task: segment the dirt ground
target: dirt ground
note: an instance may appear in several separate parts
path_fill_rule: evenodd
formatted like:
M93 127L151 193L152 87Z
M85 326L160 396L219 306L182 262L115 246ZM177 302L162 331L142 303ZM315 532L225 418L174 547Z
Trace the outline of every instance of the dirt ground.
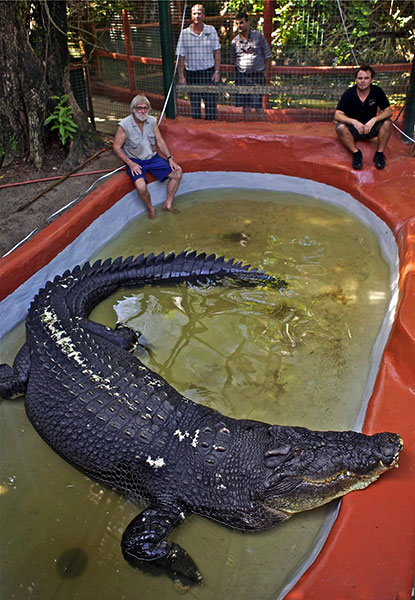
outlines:
M112 139L109 135L105 137L106 150L78 170L75 174L49 189L58 180L33 182L50 177L63 176L61 167L64 157L59 148L51 148L42 169L38 171L32 166L22 161L11 166L0 169L0 257L5 254L34 230L38 231L48 224L48 217L75 199L81 199L88 188L106 173L92 173L101 170L111 171L116 169L123 164L111 151ZM14 185L10 187L1 187L12 183L27 182L22 185ZM103 183L106 178L96 183L94 189ZM38 198L33 200L40 192L45 192ZM91 173L87 175L79 175L79 173Z

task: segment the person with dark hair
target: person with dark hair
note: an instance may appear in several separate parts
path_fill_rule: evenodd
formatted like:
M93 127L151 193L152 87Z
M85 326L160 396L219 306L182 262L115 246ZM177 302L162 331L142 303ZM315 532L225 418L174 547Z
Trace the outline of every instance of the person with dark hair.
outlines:
M175 214L180 212L172 206L175 194L182 178L182 169L174 160L161 134L155 118L148 114L151 107L148 97L141 95L136 95L132 100L130 106L131 114L120 121L117 128L113 146L114 153L125 163L127 173L133 182L139 197L146 206L149 218L155 218L156 214L147 185L146 174L150 173L161 182L167 180L167 194L162 209ZM165 159L156 152L156 145L165 156Z
M235 82L237 86L262 86L269 82L269 73L271 61L271 51L265 38L260 32L250 29L249 18L247 13L243 11L236 14L235 21L238 33L236 37L232 40L231 49L231 58L236 70L236 77ZM263 120L262 94L236 94L235 105L239 107L243 107L243 112L245 120L250 120L251 114L251 107L255 109L259 117Z
M178 58L178 74L179 84L206 86L218 83L220 78L221 48L217 33L214 26L204 24L205 14L204 7L200 4L194 4L191 9L192 24L183 30L178 42L176 51ZM213 93L188 92L191 105L192 118L201 119L201 101L203 98L205 105L205 120L216 120L217 114L217 95Z
M365 140L377 137L377 149L373 158L376 169L383 169L386 165L385 149L391 134L392 123L390 119L392 112L389 101L381 87L373 84L374 70L370 65L364 64L355 71L355 84L344 92L337 105L334 117L336 124L336 132L341 142L353 155L352 168L360 171L363 165L363 159L361 151L356 146L355 142L359 140Z

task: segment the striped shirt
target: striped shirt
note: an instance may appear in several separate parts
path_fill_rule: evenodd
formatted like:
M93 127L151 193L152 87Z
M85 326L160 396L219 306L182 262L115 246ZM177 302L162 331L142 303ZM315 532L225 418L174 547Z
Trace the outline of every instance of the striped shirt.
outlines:
M185 58L185 69L192 71L196 71L208 69L214 66L214 51L219 50L220 46L218 35L214 27L209 25L204 24L203 29L200 35L193 32L191 26L183 30L178 42L176 52L177 56Z
M264 71L265 65L265 60L271 58L272 56L268 43L263 35L259 32L251 29L245 42L239 34L232 40L231 49L231 55L232 63L235 64L238 71L249 73L251 72Z

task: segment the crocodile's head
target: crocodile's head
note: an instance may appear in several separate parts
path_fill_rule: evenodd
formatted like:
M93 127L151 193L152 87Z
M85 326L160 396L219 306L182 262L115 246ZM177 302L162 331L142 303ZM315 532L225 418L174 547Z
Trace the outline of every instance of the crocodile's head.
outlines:
M398 456L404 444L398 434L381 433L370 436L350 431L340 432L311 431L300 427L287 427L275 425L269 428L271 443L265 454L265 466L269 469L262 501L268 509L290 514L314 508L324 504L351 491L365 488L374 481L385 471L398 464Z

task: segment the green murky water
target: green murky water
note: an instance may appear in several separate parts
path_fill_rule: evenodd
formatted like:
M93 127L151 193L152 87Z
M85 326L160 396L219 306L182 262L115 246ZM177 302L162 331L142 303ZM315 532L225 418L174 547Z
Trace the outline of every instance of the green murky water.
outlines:
M368 358L389 301L389 273L373 234L347 213L314 200L293 194L240 190L209 190L180 196L176 205L183 211L178 216L162 213L154 222L140 216L94 258L189 249L232 256L286 279L290 287L283 291L229 287L199 288L183 286L120 291L96 308L92 317L113 326L118 319L141 331L149 343L141 358L185 395L234 416L321 429L350 429L361 403L369 368ZM48 448L27 422L22 401L2 403L2 600L33 598L41 600L98 598L120 600L176 599L181 594L165 576L156 578L134 571L123 560L118 546L123 531L138 509L75 471ZM226 598L269 600L274 597L312 547L328 511L325 507L296 516L273 530L258 534L243 534L198 517L191 517L170 536L191 554L205 578L203 586L188 591L186 597L203 600ZM5 341L1 359L10 362L25 336L21 325Z

